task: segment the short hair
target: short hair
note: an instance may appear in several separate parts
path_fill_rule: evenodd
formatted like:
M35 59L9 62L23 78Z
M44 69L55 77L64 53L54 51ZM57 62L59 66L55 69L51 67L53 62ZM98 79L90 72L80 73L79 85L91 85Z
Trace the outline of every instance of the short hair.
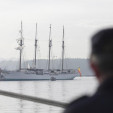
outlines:
M91 40L92 46L91 56L91 60L93 60L98 66L100 70L101 71L105 73L113 73L113 28L107 28L109 29L104 29L98 32L94 35L93 36Z

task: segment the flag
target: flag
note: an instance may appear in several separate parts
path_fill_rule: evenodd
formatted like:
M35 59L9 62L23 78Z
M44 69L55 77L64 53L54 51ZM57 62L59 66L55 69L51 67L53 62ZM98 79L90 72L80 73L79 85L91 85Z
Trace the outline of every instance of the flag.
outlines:
M81 74L80 67L78 69L78 73L80 74L80 78L82 75Z

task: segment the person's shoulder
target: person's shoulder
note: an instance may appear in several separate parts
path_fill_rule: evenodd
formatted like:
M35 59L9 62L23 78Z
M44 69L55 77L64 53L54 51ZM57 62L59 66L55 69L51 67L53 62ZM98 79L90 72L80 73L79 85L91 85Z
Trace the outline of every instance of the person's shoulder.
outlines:
M81 105L85 103L85 102L89 100L90 97L88 96L83 96L75 100L68 104L65 111L63 112L66 113L70 113L70 112L74 113L74 111L75 111L79 108L80 108Z
M82 102L90 98L88 97L90 96L85 96L87 95L80 97L77 99L68 104L67 108L68 107L69 107Z

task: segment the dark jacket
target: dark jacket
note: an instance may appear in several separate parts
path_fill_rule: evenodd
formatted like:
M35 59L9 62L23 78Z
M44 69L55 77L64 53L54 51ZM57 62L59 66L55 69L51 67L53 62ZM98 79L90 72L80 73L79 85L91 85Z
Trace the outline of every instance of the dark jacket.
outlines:
M111 78L107 80L101 84L97 91L94 95L90 97L84 96L76 100L69 104L64 112L65 113L113 113L113 78Z

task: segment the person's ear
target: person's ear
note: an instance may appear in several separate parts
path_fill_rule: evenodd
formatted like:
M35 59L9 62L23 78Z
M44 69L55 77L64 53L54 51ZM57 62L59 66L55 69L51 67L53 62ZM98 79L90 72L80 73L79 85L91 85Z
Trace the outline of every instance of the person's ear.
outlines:
M98 67L94 62L90 61L90 65L95 74L95 76L96 76L98 80L100 80L101 74Z

